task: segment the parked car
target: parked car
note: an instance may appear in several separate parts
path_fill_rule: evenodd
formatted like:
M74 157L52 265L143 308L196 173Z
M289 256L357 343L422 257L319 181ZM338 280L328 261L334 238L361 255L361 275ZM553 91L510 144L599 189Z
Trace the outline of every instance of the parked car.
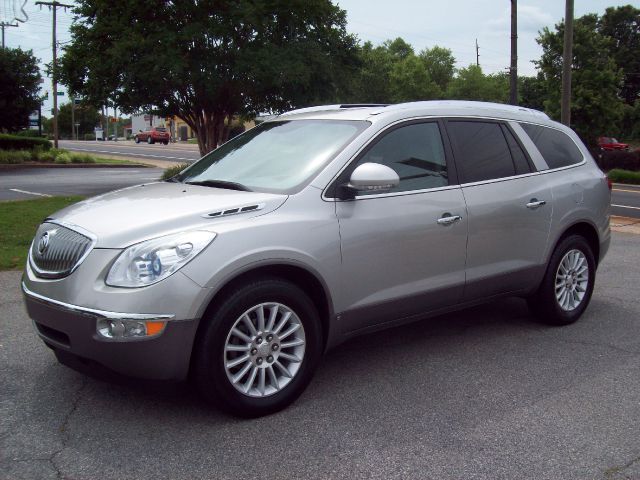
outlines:
M616 138L610 137L598 137L598 145L602 151L629 151L631 147L627 144L619 142Z
M275 412L293 402L307 386L324 352L355 335L410 322L504 296L523 296L539 320L556 326L576 322L590 303L598 266L609 249L610 190L606 178L574 132L537 111L511 106L472 102L438 101L383 106L341 105L295 110L266 122L229 141L166 182L150 183L90 198L51 215L37 229L22 282L27 309L41 338L65 365L93 362L127 375L157 379L194 379L206 398L236 415L255 416Z
M140 131L134 135L134 139L135 143L145 142L145 141L149 144L153 144L157 142L160 142L167 146L170 140L170 134L165 127L152 127L144 131Z

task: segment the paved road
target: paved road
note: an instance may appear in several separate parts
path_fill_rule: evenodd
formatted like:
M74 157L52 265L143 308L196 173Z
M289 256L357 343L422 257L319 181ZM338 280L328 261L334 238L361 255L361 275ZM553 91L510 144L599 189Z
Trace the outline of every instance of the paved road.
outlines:
M631 217L636 218L640 218L640 186L627 185L621 184L615 184L612 193L612 213L616 215Z
M69 141L65 140L59 142L59 147L73 151L92 152L99 154L106 154L118 156L162 160L186 162L194 161L200 158L199 151L197 145L189 144L171 144L166 146L161 144L147 145L149 144L136 144L132 141L120 141L116 142L112 141Z
M91 196L107 192L119 188L157 180L161 176L163 169L155 168L111 168L48 168L9 170L0 172L0 201L7 200L18 200L53 195L76 195Z
M324 478L506 479L640 479L640 308L637 285L640 281L640 235L614 234L612 249L600 269L593 302L579 323L559 329L533 323L522 300L510 299L356 339L329 353L306 393L289 410L261 419L245 421L230 418L209 407L186 385L108 384L82 375L57 364L51 352L37 339L22 306L18 285L20 272L0 273L0 479L78 479Z

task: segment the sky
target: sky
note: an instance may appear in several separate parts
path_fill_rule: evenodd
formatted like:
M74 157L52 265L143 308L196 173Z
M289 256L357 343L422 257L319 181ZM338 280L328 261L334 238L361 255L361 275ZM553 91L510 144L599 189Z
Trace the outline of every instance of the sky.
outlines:
M475 42L478 41L481 67L486 74L504 71L509 67L510 49L510 0L333 0L343 9L347 11L348 31L357 35L362 42L370 41L376 45L386 40L401 37L413 46L416 52L437 45L450 49L457 61L456 67L461 68L476 62ZM520 75L536 75L535 66L530 62L539 58L542 52L535 40L540 30L546 26L551 28L563 19L565 2L561 0L518 0L518 70ZM6 46L14 48L31 49L40 60L41 68L52 59L52 14L48 8L36 6L34 0L27 0L24 9L29 19L15 28L6 28L5 33ZM588 13L603 14L607 7L631 4L640 8L640 1L592 0L575 0L575 18ZM57 36L60 47L70 41L69 29L73 16L70 10L58 9ZM20 7L26 0L0 0L0 21L10 21L15 12L21 16ZM49 91L49 101L45 102L43 113L48 116L52 105L51 83L47 77L41 89ZM59 104L69 102L66 89L62 87L65 96L58 96ZM62 2L72 4L73 0Z

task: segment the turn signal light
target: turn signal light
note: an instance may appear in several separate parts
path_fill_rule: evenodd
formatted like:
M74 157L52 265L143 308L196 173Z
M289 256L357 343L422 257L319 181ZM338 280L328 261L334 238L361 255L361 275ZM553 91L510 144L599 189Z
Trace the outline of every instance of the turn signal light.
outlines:
M124 340L132 338L141 338L155 336L161 334L165 328L166 322L162 321L125 320L114 319L99 319L97 322L97 333L104 338L115 340Z

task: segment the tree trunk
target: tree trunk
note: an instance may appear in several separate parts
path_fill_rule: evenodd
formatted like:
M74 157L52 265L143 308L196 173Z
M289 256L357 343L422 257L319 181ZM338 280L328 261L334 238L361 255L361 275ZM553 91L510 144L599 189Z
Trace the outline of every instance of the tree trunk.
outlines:
M216 148L227 140L230 128L225 123L226 118L231 119L232 115L221 111L207 112L203 110L199 112L186 112L180 116L193 130L197 138L200 155L203 156Z

